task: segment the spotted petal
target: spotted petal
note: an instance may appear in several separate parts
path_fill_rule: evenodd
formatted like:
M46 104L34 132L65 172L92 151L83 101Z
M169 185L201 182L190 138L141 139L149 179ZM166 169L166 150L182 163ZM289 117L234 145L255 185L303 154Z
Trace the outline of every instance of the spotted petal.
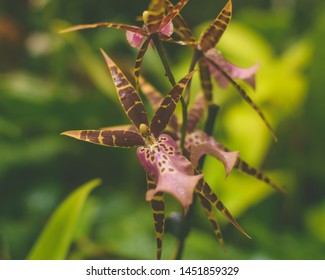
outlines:
M142 101L137 92L128 80L123 73L113 61L109 57L101 48L101 51L106 61L108 67L111 73L118 95L120 101L122 105L124 110L129 118L138 129L142 123L143 125L149 126L147 115L144 105Z
M218 84L223 88L224 88L228 85L228 81L220 71L214 67L213 63L209 63L209 61L214 61L218 65L226 72L228 73L231 78L243 80L253 88L255 89L255 75L258 69L259 65L257 64L251 67L247 68L243 68L236 66L225 59L216 49L213 48L206 52L205 57L208 58L206 61L212 74L215 78Z
M169 136L163 133L154 143L137 149L137 155L140 162L148 174L155 182L157 186L155 189L151 189L147 192L146 199L150 202L158 192L165 192L175 197L181 204L186 212L189 206L192 202L194 190L198 182L202 178L203 174L195 175L192 165L180 152L179 148L173 139Z
M211 155L215 157L222 162L225 168L226 174L227 176L231 171L235 164L239 154L239 152L228 152L223 150L213 138L202 131L196 131L186 136L186 140L185 146L190 152L190 159L193 165L193 166L197 167L199 160L203 155L207 154Z
M157 136L165 129L174 113L177 104L183 91L183 90L191 78L194 73L194 71L192 71L179 81L173 88L169 94L165 97L157 111L155 113L152 120L150 125L151 131L155 136Z
M219 14L215 20L202 35L200 38L199 43L199 47L204 53L210 49L215 47L215 46L218 42L226 29L229 22L231 18L232 12L232 4L231 0L229 0L226 4L222 11Z
M121 147L126 148L144 145L144 141L141 135L137 133L130 130L126 131L127 130L74 130L70 131L67 131L60 134L80 140L100 145L112 147Z

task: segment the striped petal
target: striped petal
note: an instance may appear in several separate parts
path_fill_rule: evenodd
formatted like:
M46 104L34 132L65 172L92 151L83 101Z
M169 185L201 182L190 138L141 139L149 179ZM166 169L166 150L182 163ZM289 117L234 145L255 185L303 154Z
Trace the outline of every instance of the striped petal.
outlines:
M191 78L194 73L194 71L192 71L179 81L174 87L169 94L165 97L157 111L155 113L152 120L150 125L151 131L155 136L157 136L165 129L174 113L177 104L184 89L188 82Z
M239 79L244 81L248 84L255 90L255 75L258 69L259 65L257 64L251 67L247 68L243 68L236 66L225 59L217 50L213 48L205 53L206 60L205 60L208 66L211 73L214 77L221 88L226 88L228 84L228 81L220 71L213 66L215 65L208 61L212 61L220 66L231 78L235 79Z
M134 70L135 80L137 86L139 82L140 70L144 57L145 54L148 48L150 41L150 39L145 39L147 40L143 43L137 56L135 65Z
M219 226L216 218L213 212L213 209L211 204L201 193L197 193L200 200L200 202L208 219L221 246L226 252L224 240L222 236L221 230Z
M131 84L127 79L123 73L118 67L108 56L102 49L101 51L106 61L107 65L109 69L118 94L119 99L122 105L124 110L129 118L135 126L139 129L141 124L149 126L149 124L146 111L143 103L137 92Z
M213 99L212 94L212 88L211 75L210 70L208 64L205 59L199 59L200 79L201 87L203 91L205 98L208 104L212 103Z
M164 16L165 8L165 0L151 0L149 7L149 10L144 12L143 15L143 20L150 34L152 34L160 31L161 22L162 22Z
M204 52L208 51L210 49L215 47L215 46L218 42L226 29L229 22L231 18L232 12L232 4L231 0L229 0L223 9L219 14L215 20L207 29L202 35L199 40L199 48Z
M181 203L186 213L192 201L194 191L198 181L202 178L203 174L195 175L191 162L186 159L180 152L180 150L175 141L170 136L163 134L159 136L156 142L150 145L138 148L136 153L141 164L149 175L157 185L155 189L151 189L147 192L146 199L150 202L158 192L168 193L176 198Z
M206 108L206 103L203 94L199 94L196 99L193 105L189 111L188 113L187 130L189 133L193 132L193 131L202 118L205 110Z
M182 16L178 13L174 18L173 20L174 22L174 31L179 35L182 40L189 41L196 41L196 40L193 35L191 29L190 29L185 21ZM174 5L168 0L166 0L167 8L170 13L174 8Z
M279 191L286 193L286 190L281 187L273 182L272 182L270 178L263 173L263 172L256 169L243 160L239 158L238 158L236 163L234 167L239 170L243 172L264 182L276 190Z
M153 214L153 216L155 224L155 229L157 245L157 260L161 260L162 249L162 245L164 232L165 220L165 212L164 193L162 192L157 192L153 197L151 201L151 206ZM156 184L154 180L153 181L147 173L147 186L148 190L152 190L156 188Z
M264 115L263 111L259 108L247 94L243 88L237 83L235 81L224 69L212 60L209 60L209 63L211 63L213 67L217 69L229 83L233 85L237 90L245 101L255 110L267 127L272 135L272 136L276 143L278 141L275 132L270 124Z
M140 88L143 94L145 95L151 106L154 111L157 111L161 104L164 98L157 90L142 77L140 77L139 82ZM174 113L169 122L169 126L173 129L174 133L178 131L178 122L177 117Z
M140 35L145 36L149 35L147 31L145 29L135 26L127 25L123 24L119 24L107 22L104 22L102 23L86 24L74 26L61 30L60 33L63 33L75 31L84 29L101 28L111 28L124 30L132 32Z
M144 145L144 141L142 136L137 133L132 131L118 130L74 130L68 131L61 133L61 135L65 135L76 139L100 145L112 147L121 147L126 148Z
M180 12L183 8L188 2L190 0L180 0L173 8L169 9L168 13L163 19L160 27L161 29L172 21ZM171 35L170 33L169 37Z
M246 237L251 238L241 227L231 214L229 211L217 196L212 190L208 184L202 179L201 179L198 184L196 188L196 191L213 205L216 209L220 211L222 215L228 219L240 232L246 236Z

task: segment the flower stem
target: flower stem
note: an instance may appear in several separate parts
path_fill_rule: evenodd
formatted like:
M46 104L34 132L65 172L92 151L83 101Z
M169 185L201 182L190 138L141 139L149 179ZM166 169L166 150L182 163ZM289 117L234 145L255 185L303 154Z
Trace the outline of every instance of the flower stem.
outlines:
M167 77L170 83L173 87L176 85L176 81L169 65L166 51L161 42L158 36L158 33L152 35L152 39L156 48L163 65L165 70L165 74ZM187 104L185 101L183 96L181 95L180 99L182 106L182 123L181 134L180 147L183 154L184 154L184 150L185 138L187 131Z

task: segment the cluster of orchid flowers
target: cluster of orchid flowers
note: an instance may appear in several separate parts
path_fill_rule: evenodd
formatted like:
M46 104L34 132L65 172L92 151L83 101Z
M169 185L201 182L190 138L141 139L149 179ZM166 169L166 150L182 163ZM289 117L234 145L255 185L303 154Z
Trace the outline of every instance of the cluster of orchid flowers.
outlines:
M143 13L143 27L112 23L107 22L74 26L61 31L68 32L83 29L105 27L125 30L127 39L131 46L140 49L135 64L134 73L136 86L132 85L117 65L105 52L101 50L115 85L120 102L132 125L112 127L99 130L72 130L61 134L92 143L112 147L121 147L126 148L137 147L137 156L147 175L147 187L146 200L151 202L155 226L157 245L157 259L161 258L163 237L165 229L165 211L164 194L168 193L177 199L182 206L186 215L193 201L193 195L197 195L220 243L224 246L223 238L215 216L213 212L214 208L220 211L240 232L249 237L226 208L204 179L201 171L200 160L206 154L212 155L223 163L227 176L234 167L265 182L275 189L282 191L282 188L273 183L267 176L249 165L239 157L239 152L235 151L231 152L206 132L196 128L203 117L206 109L213 106L211 75L221 87L226 87L230 82L259 115L268 127L275 139L275 134L260 109L250 98L243 89L234 79L240 79L254 88L257 65L250 68L240 68L230 63L214 48L226 28L231 18L233 3L229 0L214 21L201 36L199 40L195 39L191 31L180 13L181 9L187 4L189 0L180 0L175 6L168 0L151 0L148 10ZM173 87L166 97L162 95L140 75L140 69L145 54L150 44L154 45L158 51L165 67L166 73ZM161 42L167 42L188 46L194 49L194 55L189 73L176 83L165 59ZM191 108L187 112L187 107L190 94L190 81L195 71L194 67L198 62L202 92L198 96ZM154 116L149 120L143 103L138 93L139 87L155 111ZM178 119L174 111L180 99L184 108L183 113L183 124L179 123ZM172 37L175 32L179 40Z

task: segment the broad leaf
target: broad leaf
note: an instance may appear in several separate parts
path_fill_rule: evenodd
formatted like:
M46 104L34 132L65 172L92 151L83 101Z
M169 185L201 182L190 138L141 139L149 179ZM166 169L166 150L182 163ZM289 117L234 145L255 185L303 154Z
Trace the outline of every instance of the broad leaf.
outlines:
M67 258L67 253L70 247L79 217L83 206L90 192L102 182L98 179L95 179L81 186L68 197L55 211L39 237L33 247L27 258L30 260L58 260Z

